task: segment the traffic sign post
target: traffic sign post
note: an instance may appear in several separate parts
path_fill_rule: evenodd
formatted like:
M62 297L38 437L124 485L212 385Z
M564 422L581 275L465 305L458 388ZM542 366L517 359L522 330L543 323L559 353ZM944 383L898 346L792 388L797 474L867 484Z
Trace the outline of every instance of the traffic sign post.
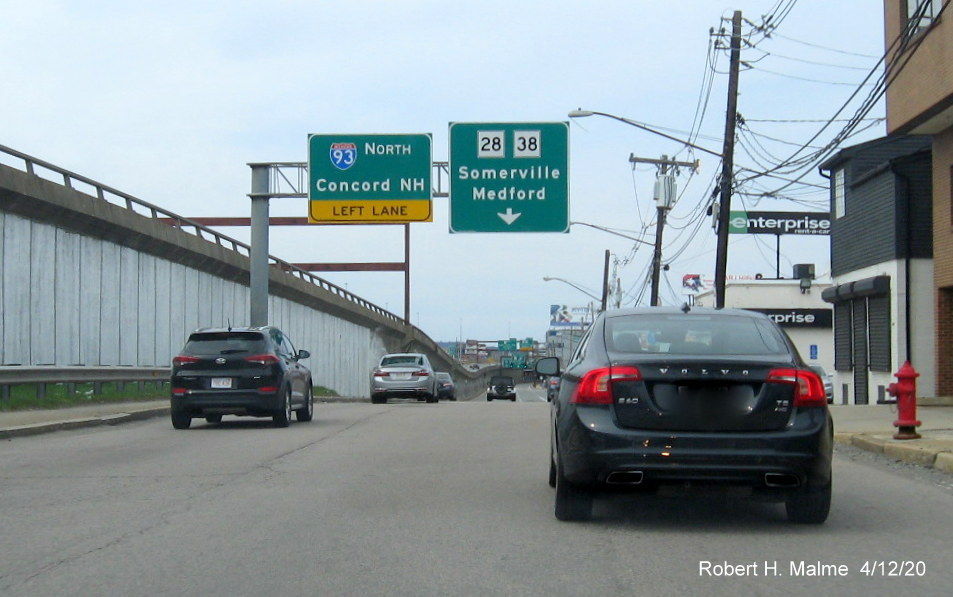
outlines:
M356 224L428 222L433 220L432 198L432 139L430 134L389 134L367 135L343 134L311 134L309 138L308 175L309 223L352 223Z
M450 123L450 232L569 232L568 122L545 123Z

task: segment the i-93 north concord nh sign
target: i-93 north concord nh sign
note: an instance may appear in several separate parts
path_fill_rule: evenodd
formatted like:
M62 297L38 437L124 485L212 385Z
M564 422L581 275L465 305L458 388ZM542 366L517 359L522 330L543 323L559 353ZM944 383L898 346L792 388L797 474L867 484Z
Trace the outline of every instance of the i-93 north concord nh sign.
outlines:
M403 223L432 221L432 139L430 134L311 134L308 139L309 205L309 223Z
M544 123L451 123L449 131L450 147L449 165L450 175L450 231L454 233L465 232L569 232L569 131L567 122Z

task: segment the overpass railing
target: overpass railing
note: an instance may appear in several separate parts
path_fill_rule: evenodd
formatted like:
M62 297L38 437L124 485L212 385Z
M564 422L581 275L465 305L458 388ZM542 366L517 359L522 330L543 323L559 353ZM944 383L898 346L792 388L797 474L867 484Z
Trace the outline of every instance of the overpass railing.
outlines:
M0 162L44 179L125 208L137 214L157 220L163 219L176 228L249 257L250 245L230 237L196 222L114 188L0 144L0 157L8 156ZM279 258L270 255L268 263L291 275L351 302L394 322L403 323L403 318L334 284ZM15 158L10 164L10 157Z

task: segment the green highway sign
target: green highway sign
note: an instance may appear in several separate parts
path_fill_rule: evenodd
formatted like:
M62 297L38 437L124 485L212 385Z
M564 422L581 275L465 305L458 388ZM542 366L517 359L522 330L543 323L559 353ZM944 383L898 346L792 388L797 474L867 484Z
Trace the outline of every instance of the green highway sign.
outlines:
M449 166L450 174L450 232L569 232L569 174L568 165L569 145L568 122L550 122L546 123L451 123L449 132L450 144Z
M309 219L310 223L400 223L432 221L432 139L430 134L311 134L308 141Z

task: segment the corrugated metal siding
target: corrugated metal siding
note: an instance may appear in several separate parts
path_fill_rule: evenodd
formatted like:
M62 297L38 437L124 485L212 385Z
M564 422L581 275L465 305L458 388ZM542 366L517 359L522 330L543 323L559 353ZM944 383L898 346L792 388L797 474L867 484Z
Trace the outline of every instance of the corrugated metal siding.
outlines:
M199 327L247 324L249 309L248 287L159 257L0 211L0 364L168 366L190 332ZM369 388L369 372L379 355L387 351L381 338L367 328L274 295L270 299L272 322L287 332L297 347L312 351L313 355L307 362L316 383L345 395L366 396Z
M848 188L845 197L846 212L844 216L833 221L831 240L832 275L836 276L893 259L897 251L894 174L887 171L858 186Z

